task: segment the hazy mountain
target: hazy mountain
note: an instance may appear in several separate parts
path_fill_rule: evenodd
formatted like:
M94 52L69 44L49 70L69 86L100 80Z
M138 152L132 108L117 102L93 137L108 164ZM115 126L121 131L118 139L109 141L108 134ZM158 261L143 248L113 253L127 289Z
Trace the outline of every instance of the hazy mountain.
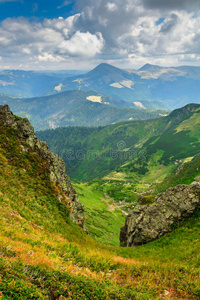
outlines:
M74 73L74 71L66 71L52 72L48 71L44 72L13 70L2 70L0 73L0 92L5 94L17 97L34 97L43 94L45 95L47 93L46 91L50 86L59 84L59 82L63 80L67 77L72 76L79 73Z
M69 78L62 82L57 86L52 87L49 93L56 93L58 89L61 91L73 89L82 90L87 90L91 89L98 92L108 95L112 97L136 103L145 108L145 101L149 101L153 103L159 102L159 110L162 106L163 110L167 106L173 109L177 108L192 102L195 103L200 103L200 67L193 67L187 66L166 68L147 64L137 71L135 70L122 70L107 64L101 64L94 69L86 74Z
M134 105L144 109L173 109L178 108L192 102L195 103L200 103L200 67L180 66L182 67L170 67L168 68L147 64L138 70L129 69L125 70L120 69L108 64L102 63L92 70L84 74L83 71L38 72L34 71L28 71L8 70L0 71L0 92L12 96L26 98L56 94L68 90L92 90L116 99L125 101L122 106L127 107Z
M125 101L106 96L92 91L79 91L68 91L49 96L24 99L6 96L7 95L0 94L0 104L8 104L15 113L22 117L27 117L33 124L36 130L41 130L51 128L56 128L62 126L101 126L127 120L150 119L160 117L166 111L151 111L144 109L139 109L132 103L126 103Z

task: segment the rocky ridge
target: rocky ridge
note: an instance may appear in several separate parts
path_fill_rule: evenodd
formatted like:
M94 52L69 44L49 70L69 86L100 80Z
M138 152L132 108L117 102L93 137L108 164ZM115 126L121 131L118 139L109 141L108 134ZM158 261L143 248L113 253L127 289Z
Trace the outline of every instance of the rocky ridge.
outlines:
M138 204L134 209L131 214L126 217L125 226L121 228L120 237L120 246L135 246L145 244L150 242L159 238L166 233L171 232L174 226L180 221L192 215L196 210L200 209L200 175L194 179L196 180L190 185L177 185L176 187L170 188L165 192L157 195L153 204L149 204L145 205Z
M73 222L74 222L84 229L87 233L87 228L85 222L84 205L78 200L78 196L76 192L71 183L69 178L65 172L65 164L63 160L57 155L53 153L49 152L49 149L46 143L38 140L34 132L34 128L33 127L27 118L20 118L14 115L11 111L8 105L0 105L0 124L4 125L9 126L15 129L19 137L23 139L27 145L46 161L49 167L50 175L50 180L60 185L65 195L65 199L60 199L58 200L66 202L70 210L70 216ZM23 145L23 152L27 151Z

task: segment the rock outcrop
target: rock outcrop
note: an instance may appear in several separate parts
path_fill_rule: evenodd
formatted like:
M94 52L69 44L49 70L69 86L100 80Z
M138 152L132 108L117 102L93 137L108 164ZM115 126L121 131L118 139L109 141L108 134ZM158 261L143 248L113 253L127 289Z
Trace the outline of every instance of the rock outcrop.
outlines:
M126 217L125 226L121 228L120 237L120 246L135 246L145 244L150 242L159 238L166 233L170 232L177 223L178 222L192 215L196 210L200 209L200 186L199 175L191 185L179 185L175 187L169 189L165 192L157 195L153 204L145 205L137 205L134 209L131 214Z
M17 131L18 136L24 140L26 144L30 147L36 152L48 163L50 173L50 180L59 183L66 197L65 200L67 200L68 206L70 210L70 216L73 222L77 223L80 226L87 232L87 228L85 222L84 205L78 200L78 196L75 190L72 186L69 178L65 172L65 164L63 160L57 155L53 153L49 152L49 149L46 143L38 140L34 132L34 128L33 127L27 118L21 118L14 115L11 111L8 105L0 106L0 124L9 126L13 128ZM26 151L26 149L23 150Z

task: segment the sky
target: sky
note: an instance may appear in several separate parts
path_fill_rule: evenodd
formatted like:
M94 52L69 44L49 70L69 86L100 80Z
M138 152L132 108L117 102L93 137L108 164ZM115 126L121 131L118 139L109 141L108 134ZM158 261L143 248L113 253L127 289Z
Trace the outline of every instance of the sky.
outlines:
M47 70L70 70L75 69L89 70L101 63L108 63L121 68L137 69L148 63L163 66L176 66L185 65L200 66L200 0L91 0L0 0L0 69Z

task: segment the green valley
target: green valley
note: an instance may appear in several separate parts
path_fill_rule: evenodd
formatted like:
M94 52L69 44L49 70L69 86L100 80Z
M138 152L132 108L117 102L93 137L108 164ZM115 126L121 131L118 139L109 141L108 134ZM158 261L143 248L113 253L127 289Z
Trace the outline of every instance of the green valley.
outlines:
M116 124L104 127L94 128L75 127L63 128L41 132L37 132L37 136L42 140L46 140L52 151L56 152L65 160L67 172L74 181L76 188L79 192L81 200L84 203L86 211L86 222L92 237L105 243L116 245L118 242L117 235L122 224L123 217L120 216L120 211L125 217L137 204L138 197L143 197L145 203L151 203L158 192L164 192L167 188L180 184L190 184L199 173L200 167L199 127L200 125L200 105L192 104L181 109L175 110L168 116L153 120L141 121L135 121ZM95 214L96 222L92 219ZM112 226L110 226L110 220L112 220ZM116 224L116 228L112 227Z
M0 296L3 300L14 299L131 299L186 299L196 299L200 297L199 283L200 277L199 264L200 260L199 251L200 216L198 210L192 217L178 224L174 231L149 244L134 248L128 248L107 246L92 239L78 226L71 221L65 193L58 181L52 181L49 176L52 171L48 166L47 153L44 155L40 146L44 147L45 145L33 140L30 135L32 129L25 119L14 117L7 111L8 117L7 122L3 114L0 120L0 180L1 184L0 197L1 216L0 221L0 272L1 276L0 285ZM92 235L101 241L101 236L107 239L111 233L117 234L116 224L120 225L123 217L117 207L112 215L107 211L106 206L113 206L108 196L106 200L95 182L89 184L75 183L74 185L80 195L80 199L91 209L85 212L88 216L88 228ZM193 111L189 110L189 116L194 114L196 110L193 107ZM14 129L10 124L12 118ZM120 178L124 178L122 173Z
M69 176L73 179L85 181L89 181L97 178L101 179L106 176L107 179L111 179L122 178L127 180L142 179L146 183L152 183L157 180L161 180L186 161L190 160L200 152L199 144L200 106L195 103L174 111L168 116L152 120L120 123L104 127L92 128L77 127L61 128L54 130L49 130L37 133L38 138L47 142L51 150L60 155L65 161Z
M55 1L29 0L0 0L0 300L200 300L200 0L111 0L59 0Z

